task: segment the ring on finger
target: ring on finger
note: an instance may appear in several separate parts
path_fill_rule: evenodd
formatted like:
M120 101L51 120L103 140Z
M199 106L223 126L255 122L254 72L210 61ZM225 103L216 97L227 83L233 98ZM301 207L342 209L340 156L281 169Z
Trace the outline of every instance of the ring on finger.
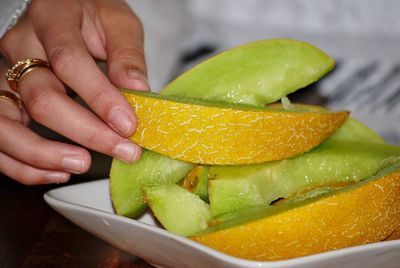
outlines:
M14 94L9 91L4 90L0 90L0 100L5 100L10 102L17 106L21 111L22 108L22 104L20 99Z
M6 74L6 78L10 86L15 92L19 92L18 84L21 79L27 74L32 71L36 68L50 68L50 64L48 62L41 59L33 58L27 58L29 59L24 59L17 62L13 67L8 70Z

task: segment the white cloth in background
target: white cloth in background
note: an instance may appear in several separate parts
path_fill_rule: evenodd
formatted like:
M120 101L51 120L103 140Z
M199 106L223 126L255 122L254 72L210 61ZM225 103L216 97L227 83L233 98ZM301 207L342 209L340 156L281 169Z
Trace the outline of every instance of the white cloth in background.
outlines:
M30 0L0 0L0 37L3 36L6 31L13 25L14 25L21 14L25 9L27 5Z

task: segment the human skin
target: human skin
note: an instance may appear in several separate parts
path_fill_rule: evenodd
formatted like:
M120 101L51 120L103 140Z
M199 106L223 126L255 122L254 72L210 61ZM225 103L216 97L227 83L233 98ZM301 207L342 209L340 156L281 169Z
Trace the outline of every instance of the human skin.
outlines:
M139 19L123 0L32 0L26 13L13 28L0 39L0 53L4 56L0 63L0 89L11 91L3 74L19 60L29 58L39 58L50 62L51 68L37 68L22 78L17 94L23 102L22 112L9 101L0 100L0 172L24 184L60 183L68 181L71 174L79 174L87 171L91 163L91 158L87 148L129 162L137 161L141 154L141 148L127 139L136 130L136 116L117 88L121 87L148 91L146 68L143 49L143 33L141 24ZM30 118L77 143L76 145L52 141L39 136L27 127ZM70 88L86 102L90 110L81 105L66 94L66 87ZM106 61L108 77L99 69L96 60Z

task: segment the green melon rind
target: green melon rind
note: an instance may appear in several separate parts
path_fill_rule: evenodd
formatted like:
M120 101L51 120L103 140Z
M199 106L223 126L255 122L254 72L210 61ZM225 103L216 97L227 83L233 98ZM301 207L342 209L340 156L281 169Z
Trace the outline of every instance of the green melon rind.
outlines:
M195 194L199 196L203 201L208 202L208 176L209 166L202 166L201 172L198 178L198 181L193 192Z

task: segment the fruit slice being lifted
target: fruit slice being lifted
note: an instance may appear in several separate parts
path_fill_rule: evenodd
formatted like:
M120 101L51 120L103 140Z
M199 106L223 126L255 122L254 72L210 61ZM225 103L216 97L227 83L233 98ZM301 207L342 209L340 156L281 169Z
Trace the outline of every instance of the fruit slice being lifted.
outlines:
M231 104L195 99L191 99L168 96L161 96L156 94L133 91L123 91L124 95L136 113L138 120L137 131L129 139L145 148L172 158L193 163L220 165L252 164L288 158L308 151L328 138L347 118L348 112L344 111L338 112L318 111L314 112L302 111L290 111L239 104Z

